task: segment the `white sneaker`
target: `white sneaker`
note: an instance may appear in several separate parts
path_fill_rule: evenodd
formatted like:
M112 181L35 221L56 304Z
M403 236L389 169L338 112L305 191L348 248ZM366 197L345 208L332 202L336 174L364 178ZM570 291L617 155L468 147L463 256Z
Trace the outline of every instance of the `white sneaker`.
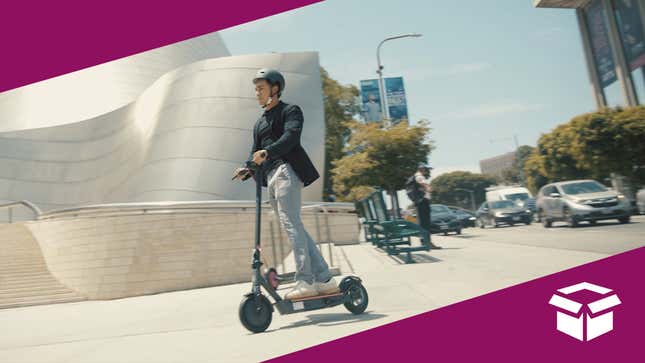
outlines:
M340 290L334 278L333 277L327 282L315 282L314 285L316 290L319 295L323 295L336 293L340 291Z
M316 296L318 293L316 289L313 284L310 284L305 281L298 281L295 287L285 295L285 300L293 300L300 299L308 297Z

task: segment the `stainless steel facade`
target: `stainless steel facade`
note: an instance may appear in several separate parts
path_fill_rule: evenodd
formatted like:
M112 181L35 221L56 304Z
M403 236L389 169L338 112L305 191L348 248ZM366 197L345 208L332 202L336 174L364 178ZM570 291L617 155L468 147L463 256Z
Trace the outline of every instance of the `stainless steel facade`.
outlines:
M322 175L324 164L324 110L317 52L273 54L212 58L184 65L160 76L129 102L119 107L94 117L72 121L73 110L65 110L66 117L59 119L18 117L27 123L22 127L14 121L6 122L21 130L0 132L0 201L29 200L45 211L91 204L127 202L222 200L251 200L254 194L252 182L231 182L231 173L249 154L252 126L263 110L257 105L251 80L257 69L265 67L277 68L285 74L287 86L282 99L301 106L306 118L301 142ZM18 104L10 104L9 99L21 100L15 92L10 96L3 94L3 101L0 105L0 116L5 120L26 111ZM322 180L304 189L303 201L320 201L322 196ZM28 107L38 107L39 103L32 97ZM126 98L110 103L115 106ZM50 121L57 126L44 127ZM61 88L53 87L51 93Z
M101 115L133 102L143 91L164 74L176 68L201 60L231 55L218 33L212 33L81 70L12 90L0 93L0 132L39 128L77 122Z

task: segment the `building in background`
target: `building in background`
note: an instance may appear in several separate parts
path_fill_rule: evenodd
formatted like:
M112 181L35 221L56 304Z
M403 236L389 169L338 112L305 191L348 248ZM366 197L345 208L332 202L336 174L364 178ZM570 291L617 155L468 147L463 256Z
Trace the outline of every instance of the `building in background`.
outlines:
M502 177L504 171L512 168L516 156L516 152L511 152L500 155L486 159L480 161L480 169L483 174L487 174L499 177Z
M248 158L252 140L252 127L262 111L255 98L252 80L258 68L276 68L285 74L287 86L282 98L287 102L300 105L307 120L301 143L322 175L324 171L324 111L318 54L314 52L231 56L219 36L211 34L30 85L0 94L0 202L27 200L48 211L96 204L173 201L253 200L255 188L252 181L244 183L231 181L232 172ZM320 201L322 197L322 181L320 180L303 190L303 201Z
M578 21L588 71L596 104L599 109L608 106L604 89L615 82L619 82L623 96L624 106L634 106L645 103L645 0L533 0L534 6L540 8L554 8L575 9Z
M212 33L133 55L0 93L0 132L23 130L74 123L89 119L113 111L134 101L147 88L165 74L177 68L200 60L230 56L231 55L218 33Z

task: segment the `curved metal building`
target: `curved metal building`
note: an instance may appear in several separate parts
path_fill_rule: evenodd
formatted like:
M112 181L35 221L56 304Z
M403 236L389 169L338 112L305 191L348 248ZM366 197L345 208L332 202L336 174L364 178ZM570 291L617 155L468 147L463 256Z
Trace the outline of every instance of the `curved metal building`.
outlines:
M0 132L47 127L81 121L107 113L132 102L148 87L162 75L178 67L201 60L231 55L218 33L212 33L187 40L56 77L12 90L0 93Z
M123 92L113 92L108 104L119 107L106 111L103 106L83 109L73 123L73 108L50 111L61 118L51 119L25 115L24 104L12 104L9 99L25 101L19 93L1 94L0 117L15 130L0 132L0 200L28 200L47 210L92 204L159 201L249 200L254 198L252 181L242 183L230 181L232 172L249 155L252 127L262 111L255 98L251 80L257 69L265 67L277 68L285 74L287 85L282 99L301 106L306 118L301 142L322 175L324 164L324 113L318 57L316 52L210 58L191 63L167 72L152 82L130 101L120 106L139 86ZM304 189L303 201L319 201L322 196L322 180ZM28 107L39 107L38 99L30 98ZM142 84L151 77L151 72L135 82ZM91 92L102 85L94 84L85 91ZM61 88L53 87L49 92L62 92ZM44 127L49 121L56 126ZM88 118L83 117L94 113L101 113ZM23 95L33 91L21 90ZM70 95L81 92L75 89Z

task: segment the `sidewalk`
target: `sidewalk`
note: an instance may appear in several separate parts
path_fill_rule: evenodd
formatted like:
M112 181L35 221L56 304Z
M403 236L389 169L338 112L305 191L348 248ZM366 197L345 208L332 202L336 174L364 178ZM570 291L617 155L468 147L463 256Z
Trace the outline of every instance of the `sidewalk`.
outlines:
M416 264L405 264L368 244L335 247L335 258L345 259L340 264L345 271L350 266L364 281L370 300L366 315L354 316L341 306L333 308L284 316L274 313L273 322L266 333L251 335L238 322L237 311L242 295L250 289L249 283L106 301L94 301L0 310L0 362L204 362L259 361L325 342L529 280L608 256L603 254L547 248L503 244L449 237L433 236L433 241L445 249L415 254Z

